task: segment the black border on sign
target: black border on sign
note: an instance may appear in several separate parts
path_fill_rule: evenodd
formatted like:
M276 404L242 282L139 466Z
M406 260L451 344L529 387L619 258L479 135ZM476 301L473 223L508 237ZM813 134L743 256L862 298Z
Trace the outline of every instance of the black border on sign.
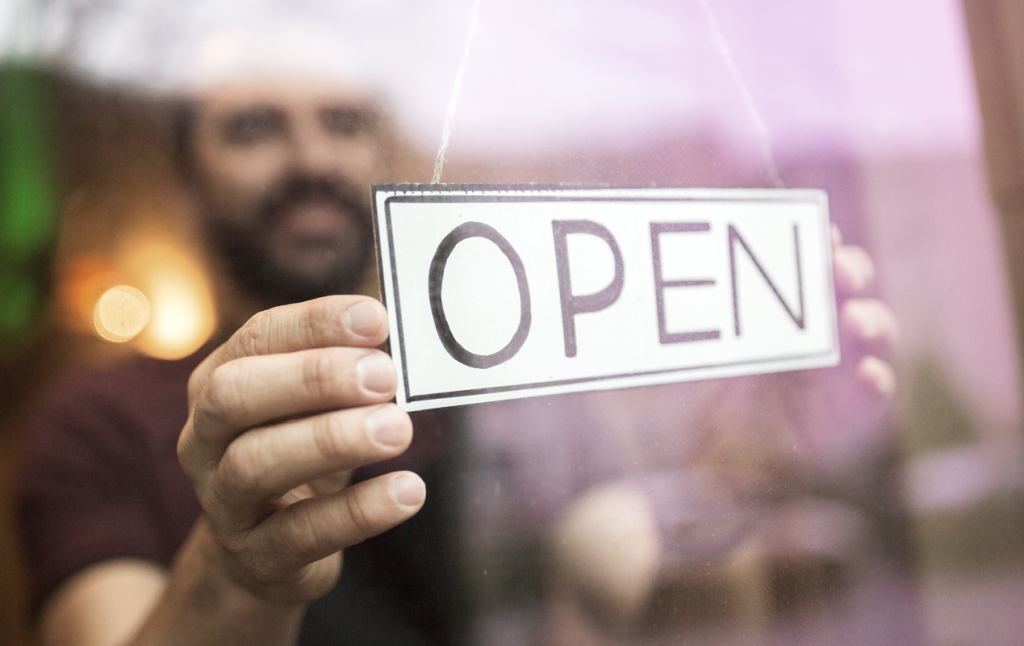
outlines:
M819 206L826 205L825 213L827 218L827 196L823 191L812 189L789 189L781 196L771 189L702 189L670 187L574 184L373 184L371 188L374 233L378 240L381 233L378 228L377 193L411 192L415 195L393 195L385 199L384 204L391 275L405 398L408 403L554 387L583 383L687 372L698 370L822 358L831 354L839 348L837 318L833 319L833 350L796 356L788 355L772 358L586 377L416 395L410 393L393 237L390 203L495 203L528 202L763 202L767 200L783 202L816 202ZM653 190L692 190L693 196L614 197L522 194L537 191ZM382 301L387 307L381 245L376 248ZM479 191L506 191L512 194L480 195ZM834 285L831 262L828 268L828 285ZM807 195L805 200L796 196L800 193ZM741 196L743 192L751 193L750 197ZM721 196L726 191L734 195ZM387 348L390 353L390 337ZM835 300L834 286L831 291Z

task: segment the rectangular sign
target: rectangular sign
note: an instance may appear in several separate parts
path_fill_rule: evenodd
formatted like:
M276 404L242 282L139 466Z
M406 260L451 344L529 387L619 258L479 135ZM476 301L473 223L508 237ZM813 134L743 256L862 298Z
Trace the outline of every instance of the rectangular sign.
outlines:
M827 199L822 191L598 188L525 185L399 185L374 185L373 203L382 295L390 317L390 349L400 375L396 402L409 411L513 398L822 367L839 363L839 349Z

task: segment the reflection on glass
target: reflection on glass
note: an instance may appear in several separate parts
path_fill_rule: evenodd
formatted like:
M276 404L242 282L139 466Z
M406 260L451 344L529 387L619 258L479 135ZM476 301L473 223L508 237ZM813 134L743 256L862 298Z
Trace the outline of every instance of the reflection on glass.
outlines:
M754 6L737 0L483 3L447 150L446 182L583 182L640 185L824 188L845 241L867 249L877 271L847 291L877 293L896 314L902 339L889 356L884 322L867 311L844 311L844 364L839 369L537 399L447 411L437 434L421 419L404 466L433 474L426 520L370 544L383 555L368 575L402 596L410 617L429 608L457 627L452 638L475 644L895 644L1016 643L1024 590L1020 381L1008 282L984 169L964 18L955 0L788 1ZM114 3L24 3L43 51L60 71L32 72L53 85L1 83L0 134L34 170L20 203L3 206L0 323L43 314L29 303L53 265L69 345L87 347L87 329L159 360L186 357L239 321L224 313L236 306L222 264L229 250L269 244L271 224L300 241L329 233L338 245L281 247L283 265L253 267L248 277L272 284L288 266L315 274L345 256L345 291L371 289L369 228L344 232L323 204L338 197L322 184L273 173L300 153L307 170L355 163L359 177L339 198L357 212L370 181L426 181L429 177L470 17L470 0L431 5L391 1L373 9L350 3L243 7L236 3L138 4L154 13L145 19ZM201 182L182 165L181 119L202 100L210 118L197 124L209 175ZM42 95L53 103L57 147L9 135L41 129L29 116ZM48 234L50 216L48 154L62 173L59 232ZM220 239L206 249L200 215L223 217ZM246 229L230 216L262 210L268 218ZM429 586L412 586L419 561L428 562ZM18 178L5 152L0 187ZM838 262L861 268L868 254L849 253ZM32 261L10 253L28 235ZM388 170L368 169L383 143ZM24 214L29 197L40 202L36 224ZM53 46L64 23L73 33L60 48ZM872 395L896 389L890 405Z

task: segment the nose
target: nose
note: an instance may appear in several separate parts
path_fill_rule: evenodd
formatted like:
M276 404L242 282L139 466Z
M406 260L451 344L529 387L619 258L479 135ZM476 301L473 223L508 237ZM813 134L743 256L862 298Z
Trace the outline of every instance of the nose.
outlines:
M316 176L334 175L340 172L339 161L336 150L331 144L330 138L321 129L314 115L308 115L308 117L297 122L292 132L291 151L291 160L294 171L302 174Z

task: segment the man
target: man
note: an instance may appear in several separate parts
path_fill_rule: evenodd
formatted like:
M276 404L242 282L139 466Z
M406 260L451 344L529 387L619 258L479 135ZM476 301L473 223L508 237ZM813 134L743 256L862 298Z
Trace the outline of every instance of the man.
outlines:
M308 604L332 590L342 569L342 552L411 518L426 502L425 482L409 470L390 471L351 484L353 469L398 457L412 442L411 418L391 403L397 375L389 357L378 349L388 335L385 308L365 294L373 292L368 184L386 172L388 139L381 114L359 89L297 82L258 82L220 87L200 97L188 122L184 159L208 241L230 281L228 323L247 321L211 354L166 366L143 362L73 381L45 408L26 452L22 506L27 538L40 586L40 619L44 644L290 644L298 640L306 614L333 617L340 630L334 638L305 627L304 639L421 643L445 637L429 627L438 612L407 601L432 597L403 577L432 558L417 541L441 543L436 524L419 534L406 524L409 541L367 567L346 561L361 579L325 613ZM844 332L870 351L849 373L876 397L888 397L893 387L891 367L870 355L886 348L894 331L890 312L877 301L857 299L843 306ZM869 289L871 266L861 251L840 246L836 250L837 280L855 297ZM429 447L409 463L431 464ZM404 557L411 568L391 568Z

